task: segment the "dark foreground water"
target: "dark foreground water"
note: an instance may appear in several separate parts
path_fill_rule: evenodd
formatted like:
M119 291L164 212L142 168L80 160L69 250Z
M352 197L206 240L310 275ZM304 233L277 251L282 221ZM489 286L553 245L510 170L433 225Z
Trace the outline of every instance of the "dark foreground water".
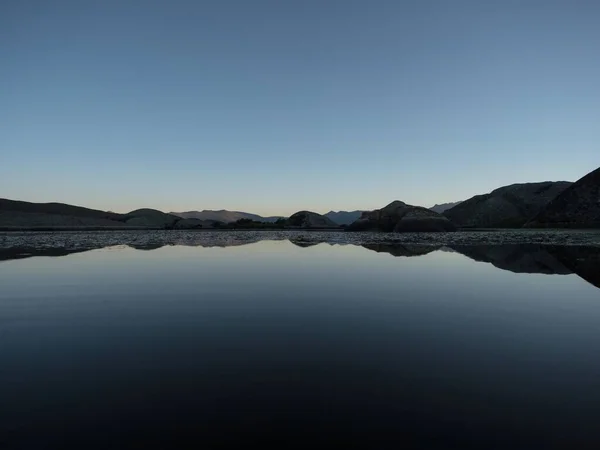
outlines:
M0 255L0 448L245 448L255 444L272 444L277 448L524 448L600 448L600 247L593 245L547 245L520 242L500 245L459 239L452 242L401 243L347 235L260 235L224 233L189 235L176 241L130 237L128 244L100 248L115 235L84 239L76 234L4 235L5 243L21 242L19 247L6 245Z

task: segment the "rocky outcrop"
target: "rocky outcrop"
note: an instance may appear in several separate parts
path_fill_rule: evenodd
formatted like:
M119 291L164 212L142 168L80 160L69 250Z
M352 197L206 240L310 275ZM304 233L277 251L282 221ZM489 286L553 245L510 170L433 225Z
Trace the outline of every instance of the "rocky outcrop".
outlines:
M540 212L547 204L569 187L572 183L564 181L550 182L515 184L499 188L488 194L475 196L444 212L445 216L449 218L456 226L464 228L520 228L530 219Z
M339 228L337 224L328 218L320 214L308 211L299 211L288 218L286 222L286 226L292 228L312 228L316 229Z
M585 176L563 191L551 201L530 221L524 226L533 228L536 227L557 227L580 228L600 228L600 167Z
M429 209L422 207L409 205L399 201L395 201L381 209L363 213L359 219L351 224L348 229L352 231L377 230L389 232L436 232L455 231L456 227L445 217Z

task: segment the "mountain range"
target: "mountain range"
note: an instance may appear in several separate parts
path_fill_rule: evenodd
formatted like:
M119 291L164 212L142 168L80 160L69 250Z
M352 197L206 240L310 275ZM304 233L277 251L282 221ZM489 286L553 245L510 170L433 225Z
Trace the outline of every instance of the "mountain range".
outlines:
M186 219L152 209L144 208L124 214L103 211L77 206L60 203L35 203L5 199L0 199L0 229L11 230L25 229L30 230L98 229L183 229L206 228L212 227L214 222L203 221L195 219Z
M568 181L550 181L514 184L498 188L486 194L481 194L456 204L440 204L428 209L395 201L382 209L370 211L331 211L324 215L308 211L302 211L276 224L280 216L264 216L238 211L192 211L176 213L166 213L152 209L139 209L126 214L120 214L60 203L35 203L5 199L0 199L0 229L11 230L117 229L123 228L148 229L245 228L332 228L336 225L352 225L353 229L380 229L386 231L438 231L459 228L543 228L547 227L600 228L600 167L573 183ZM443 209L442 215L436 211Z
M241 219L248 219L258 222L273 223L285 217L281 216L263 216L251 213L239 211L217 210L204 210L200 211L170 212L169 214L183 218L190 219L209 220L227 223L235 222ZM354 211L330 211L322 216L324 216L339 225L349 225L360 217L363 211L358 210Z
M201 210L203 211L171 212L169 214L186 219L193 219L217 221L219 222L228 223L235 222L241 219L247 219L258 222L262 222L273 223L284 217L281 216L275 216L265 217L255 214L239 211L217 210Z

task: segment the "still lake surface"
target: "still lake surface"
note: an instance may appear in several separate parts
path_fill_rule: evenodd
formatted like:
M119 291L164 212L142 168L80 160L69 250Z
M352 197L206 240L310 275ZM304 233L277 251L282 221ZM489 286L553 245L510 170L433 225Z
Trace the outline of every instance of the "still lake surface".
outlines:
M391 242L341 233L306 234L224 233L161 235L149 240L136 235L53 233L3 235L4 247L0 254L0 448L116 448L175 447L191 438L195 447L224 448L270 442L286 449L293 445L314 449L324 442L353 448L399 448L410 443L426 448L599 448L600 439L600 248L593 235L585 245L546 245L519 240L493 245L456 238L451 242L415 238L408 242Z

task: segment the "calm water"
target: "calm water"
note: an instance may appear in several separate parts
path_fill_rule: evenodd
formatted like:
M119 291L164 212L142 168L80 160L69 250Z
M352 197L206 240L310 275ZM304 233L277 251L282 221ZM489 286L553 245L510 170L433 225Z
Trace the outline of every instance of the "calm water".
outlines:
M369 243L362 245L315 244L300 236L292 240L217 243L219 247L147 244L138 249L123 245L89 250L27 249L4 251L0 267L0 448L119 448L176 447L190 438L195 448L235 448L259 442L285 447L317 448L320 443L344 444L346 448L399 448L408 443L426 448L597 448L600 444L600 247L583 246L493 245L434 246Z

